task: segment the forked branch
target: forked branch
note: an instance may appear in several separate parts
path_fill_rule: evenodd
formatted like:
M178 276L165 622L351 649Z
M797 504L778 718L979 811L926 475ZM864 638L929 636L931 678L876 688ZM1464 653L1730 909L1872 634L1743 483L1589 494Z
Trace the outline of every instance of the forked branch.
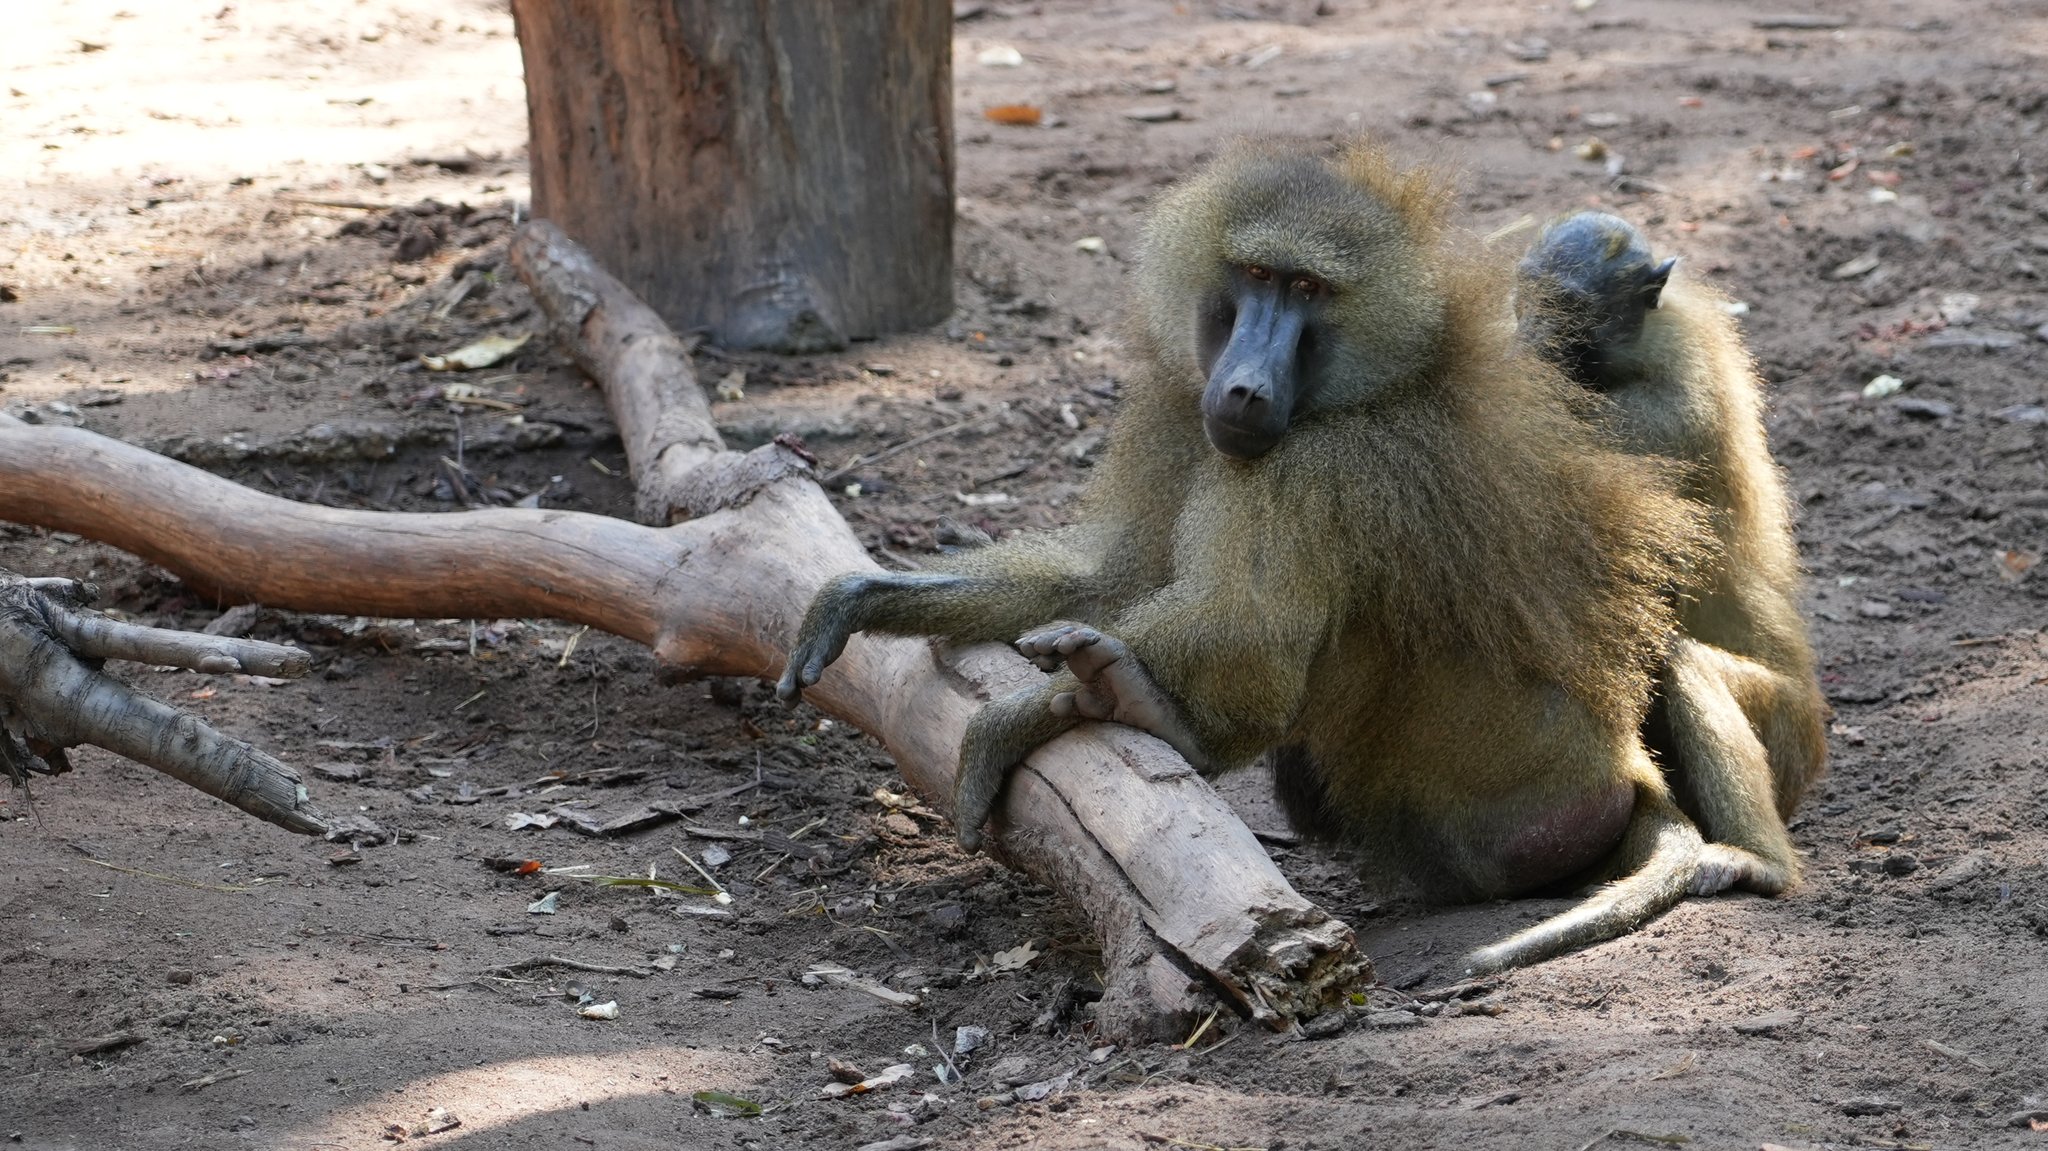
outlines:
M443 514L378 513L302 505L265 495L87 431L0 423L0 517L75 532L145 556L214 596L306 611L396 616L551 617L583 623L650 645L672 674L774 678L810 597L832 574L875 567L794 448L775 444L744 454L725 451L680 346L657 317L550 225L534 222L515 239L513 259L581 363L602 383L628 449L646 518L695 517L661 528L570 512L495 509ZM1372 978L1347 926L1293 891L1230 807L1165 744L1129 729L1090 724L1040 749L1014 777L995 827L994 849L1011 864L1061 893L1088 914L1103 944L1107 983L1097 1022L1109 1036L1178 1036L1215 995L1271 1025L1321 1011ZM1010 650L986 647L937 655L922 641L857 636L808 700L882 740L907 780L929 803L949 811L960 736L979 703L1042 674Z
M288 830L311 834L327 831L327 824L312 808L298 773L268 754L132 688L101 669L105 659L132 660L210 673L245 672L281 677L302 676L311 662L299 649L243 639L197 635L127 624L93 612L88 606L95 594L90 585L62 579L28 579L0 571L0 772L20 783L28 773L54 774L69 769L64 749L90 743L145 764ZM0 416L6 427L27 426Z

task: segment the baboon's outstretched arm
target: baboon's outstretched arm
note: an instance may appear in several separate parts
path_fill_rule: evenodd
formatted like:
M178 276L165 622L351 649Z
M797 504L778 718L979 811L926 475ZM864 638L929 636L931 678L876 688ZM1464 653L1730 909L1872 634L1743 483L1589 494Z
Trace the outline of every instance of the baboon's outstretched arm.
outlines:
M1024 632L1054 619L1094 616L1112 583L1099 529L1078 525L1042 535L1019 537L947 556L944 571L845 575L828 582L811 603L777 690L779 698L793 703L803 688L816 685L825 668L839 657L852 633L867 631L899 635L932 635L958 643L1011 641Z

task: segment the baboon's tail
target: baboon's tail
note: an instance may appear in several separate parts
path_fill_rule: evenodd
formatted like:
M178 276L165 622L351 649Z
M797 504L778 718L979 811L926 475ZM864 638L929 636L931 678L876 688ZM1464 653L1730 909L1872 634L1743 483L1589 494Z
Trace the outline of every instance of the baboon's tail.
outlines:
M1625 870L1624 876L1605 886L1577 906L1495 944L1473 951L1465 961L1466 975L1479 975L1538 962L1580 947L1622 936L1671 908L1686 895L1700 865L1703 843L1701 833L1662 790L1642 790L1619 854L1618 867Z

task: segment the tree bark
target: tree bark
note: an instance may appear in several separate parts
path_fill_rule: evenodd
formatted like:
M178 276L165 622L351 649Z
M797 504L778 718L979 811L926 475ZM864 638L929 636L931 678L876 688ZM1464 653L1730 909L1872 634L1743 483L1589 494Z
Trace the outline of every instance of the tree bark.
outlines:
M802 353L845 346L846 340L935 323L952 310L953 150L951 116L951 8L948 0L847 4L697 0L514 0L512 7L527 74L534 215L557 223L679 331L707 330L720 345Z

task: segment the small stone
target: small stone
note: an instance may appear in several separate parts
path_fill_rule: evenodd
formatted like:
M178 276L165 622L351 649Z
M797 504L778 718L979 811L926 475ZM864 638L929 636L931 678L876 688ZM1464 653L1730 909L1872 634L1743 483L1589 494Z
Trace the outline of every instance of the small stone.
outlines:
M1124 114L1125 118L1136 122L1147 123L1167 122L1183 119L1179 108L1168 105L1139 107L1127 110Z
M1887 874L1894 876L1903 876L1918 870L1921 866L1918 858L1910 853L1894 851L1886 855L1881 864L1882 870Z
M1369 1026L1376 1028L1395 1028L1419 1025L1424 1021L1419 1015L1403 1010L1377 1010L1367 1014L1366 1021Z
M181 968L172 968L165 973L166 982L175 985L190 985L194 980L195 976L193 970Z
M1347 1014L1342 1011L1331 1011L1315 1017L1299 1025L1303 1038L1313 1040L1332 1038L1342 1033L1349 1022Z
M1876 600L1865 600L1858 604L1858 614L1867 618L1888 618L1894 614L1893 606L1884 601Z
M1787 1008L1771 1011L1731 1025L1738 1034L1753 1035L1772 1035L1781 1029L1794 1026L1803 1020L1803 1015L1795 1010Z
M1840 1112L1850 1116L1875 1116L1889 1114L1900 1110L1904 1107L1901 1102L1880 1097L1864 1096L1843 1100L1839 1105Z
M1902 415L1914 418L1931 420L1948 418L1954 415L1956 410L1952 404L1943 401L1917 398L1901 398L1893 401L1892 407Z
M1949 891L1985 873L1990 868L1990 860L1984 852L1972 852L1945 868L1930 884L1930 890L1937 892Z

